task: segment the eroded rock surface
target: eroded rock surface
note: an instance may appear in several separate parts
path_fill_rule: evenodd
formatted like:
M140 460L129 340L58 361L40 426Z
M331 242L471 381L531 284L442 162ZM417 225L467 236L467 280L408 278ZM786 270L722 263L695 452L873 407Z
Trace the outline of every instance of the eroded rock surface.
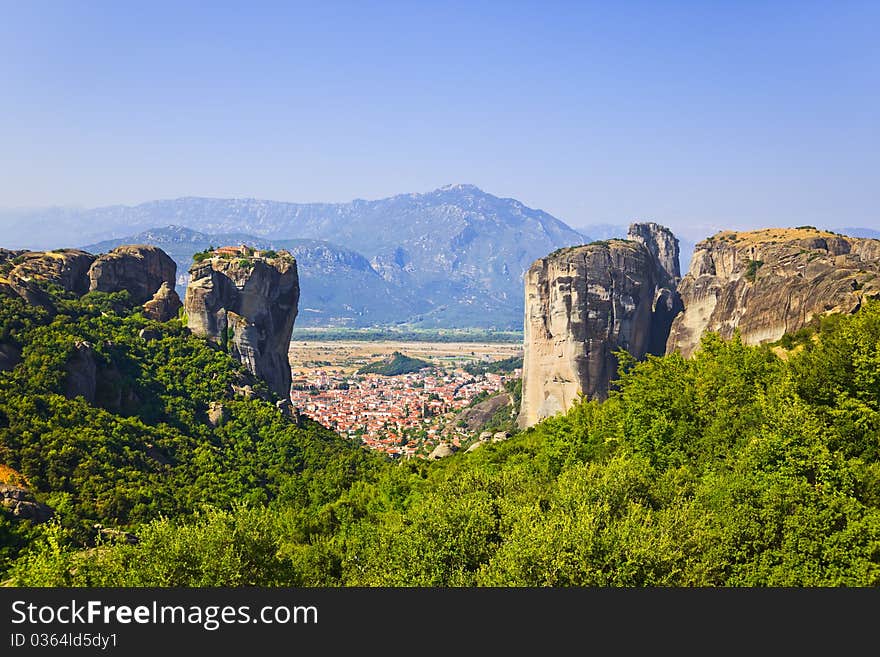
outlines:
M816 316L833 313L853 313L861 307L863 299L880 296L880 240L847 237L811 228L769 229L745 232L724 231L697 244L690 270L678 286L685 311L674 320L667 343L667 353L678 352L688 358L699 346L701 337L708 331L717 332L724 338L729 340L737 329L744 343L751 345L774 341L805 326Z
M190 270L191 279L186 291L185 304L189 327L194 334L206 338L225 349L254 375L266 381L272 391L283 399L289 399L291 377L288 356L290 339L298 310L299 286L296 262L290 255L283 252L274 257L265 258L258 255L231 258L213 257L194 264Z
M143 304L151 300L165 283L173 290L176 276L176 263L163 251L157 247L146 245L127 245L118 247L94 260L88 273L90 291L116 292L124 289L130 293L132 301L137 304Z
M179 310L183 305L178 295L173 286L164 280L161 285L152 298L144 304L144 315L159 322L165 322L177 316Z
M656 224L632 224L628 240L612 240L559 250L535 262L525 276L525 326L523 382L523 398L518 421L521 427L531 426L542 419L567 410L580 394L599 399L606 397L610 381L616 377L618 362L614 352L623 348L638 359L649 353L663 353L671 321L681 306L675 288L678 276L678 242L670 230Z
M51 296L40 286L47 283L57 285L78 296L94 291L113 293L127 290L135 305L146 304L145 311L148 316L163 321L173 318L182 304L174 289L176 274L176 264L166 253L157 247L142 245L125 245L99 256L75 249L60 249L42 252L0 250L0 296L17 296L32 306L41 306L54 315L55 309Z

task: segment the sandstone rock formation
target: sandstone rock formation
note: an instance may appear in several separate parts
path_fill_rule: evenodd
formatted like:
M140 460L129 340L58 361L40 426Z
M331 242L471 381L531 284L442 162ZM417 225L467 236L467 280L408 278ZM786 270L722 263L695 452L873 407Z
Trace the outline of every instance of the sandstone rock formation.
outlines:
M464 429L469 432L474 432L491 420L492 417L501 409L508 405L513 411L513 401L510 394L506 392L503 392L493 395L469 408L465 408L458 417L459 421L464 423Z
M675 287L680 280L680 253L678 240L670 230L658 224L651 222L630 224L627 238L645 244L659 266L659 273L662 278L663 287Z
M146 315L164 322L176 315L181 303L174 289L177 264L158 247L140 245L125 245L99 257L74 248L42 252L0 250L0 277L0 295L20 297L31 305L44 307L51 313L56 312L51 297L38 283L56 284L79 297L93 290L111 293L127 290L135 304L147 304Z
M218 401L214 401L209 403L207 411L207 415L208 423L212 428L216 428L224 424L229 417L230 413L228 407L222 402Z
M635 224L630 227L629 240L614 240L561 249L535 262L525 275L525 302L523 396L518 422L521 427L528 427L540 420L568 409L581 393L592 398L605 398L610 381L617 375L617 359L612 353L621 347L639 359L647 353L663 353L669 326L680 304L674 288L678 275L678 242L669 230L656 224Z
M430 460L436 460L452 456L456 451L454 447L447 443L442 442L436 446L427 457Z
M302 423L302 419L298 411L288 399L281 399L276 402L276 407L283 416L299 425Z
M266 381L272 391L283 399L288 399L291 380L288 352L294 322L298 312L299 286L296 262L289 254L283 252L268 259L259 255L230 258L215 256L194 264L190 270L190 283L186 290L185 305L189 327L195 335L202 336L226 349L252 373Z
M90 291L116 292L122 290L127 290L135 304L143 304L151 300L165 282L173 292L176 276L176 264L166 253L157 247L145 245L127 245L118 247L94 260L88 273Z
M95 401L97 382L97 365L93 345L86 341L76 342L74 351L65 366L66 374L64 394L68 399L73 399L79 396L91 403Z
M10 275L11 280L25 283L31 280L42 281L56 284L77 295L82 295L89 291L89 270L95 259L94 255L75 249L60 249L55 251L39 252L26 252L15 258L14 262L18 261Z
M680 252L678 240L670 230L653 222L631 224L628 233L629 239L642 243L650 252L659 268L656 272L658 276L656 292L653 302L653 315L652 328L646 352L658 355L665 353L667 339L674 319L682 311L683 307L677 288L681 281L680 266Z
M94 260L94 256L83 251L71 249L60 249L55 251L41 252L23 252L5 251L0 256L0 262L5 273L0 275L0 291L5 296L18 296L30 305L42 307L54 315L55 309L50 296L40 284L54 284L74 293L80 295L88 291L88 270Z
M0 484L0 507L17 518L30 520L35 523L45 522L53 516L53 510L49 507L36 501L32 493L28 490L20 486L5 484Z
M182 303L177 293L174 289L167 281L163 281L161 285L152 298L144 304L143 314L149 318L153 319L160 322L165 322L177 316L178 310L182 307Z
M776 340L807 325L812 318L828 313L853 313L859 308L864 298L880 296L880 240L852 238L808 227L794 229L769 229L746 232L721 232L697 244L690 270L678 286L685 309L674 321L667 343L667 353L678 352L687 358L697 349L704 332L715 331L727 340L738 330L745 344L756 344Z

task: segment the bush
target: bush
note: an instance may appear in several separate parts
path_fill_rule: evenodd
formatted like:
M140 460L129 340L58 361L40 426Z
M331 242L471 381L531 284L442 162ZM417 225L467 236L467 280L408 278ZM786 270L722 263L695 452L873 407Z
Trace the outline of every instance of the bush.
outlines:
M749 259L747 262L747 266L744 276L753 283L756 279L758 269L764 264L762 260L753 260Z

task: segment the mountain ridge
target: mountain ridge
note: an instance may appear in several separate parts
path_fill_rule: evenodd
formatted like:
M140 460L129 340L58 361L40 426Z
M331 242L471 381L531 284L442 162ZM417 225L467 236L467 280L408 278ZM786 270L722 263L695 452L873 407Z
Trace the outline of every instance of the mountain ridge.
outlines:
M88 223L92 232L106 232L111 225L116 234L103 240L89 240L89 247L100 249L106 244L137 242L140 235L168 226L160 244L199 242L200 236L181 233L186 229L228 240L268 240L263 246L271 248L289 239L326 241L324 257L334 250L346 249L361 255L369 262L370 270L360 265L361 285L351 287L351 294L337 300L336 309L306 322L315 325L369 326L385 323L403 323L421 327L520 328L523 315L521 288L523 275L534 260L557 248L584 243L589 238L543 210L528 207L517 199L497 197L470 184L456 183L424 193L407 193L373 201L357 199L341 204L301 204L253 199L216 199L194 197L146 202L137 206L108 206L87 211L72 223ZM316 306L308 301L308 262L295 255L303 264L305 307ZM189 254L178 252L172 254L186 272ZM360 290L366 291L373 304L357 303ZM373 273L385 282L374 280Z

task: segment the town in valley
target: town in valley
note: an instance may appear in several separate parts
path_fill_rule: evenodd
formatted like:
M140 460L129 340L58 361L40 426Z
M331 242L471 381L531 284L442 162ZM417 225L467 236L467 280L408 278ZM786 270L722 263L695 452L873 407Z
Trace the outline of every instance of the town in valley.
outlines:
M383 452L391 457L429 457L438 446L455 450L473 443L479 434L458 418L462 411L480 401L506 392L521 376L521 366L498 372L490 371L492 363L509 362L522 356L522 345L518 343L350 341L296 341L296 333L289 352L292 372L291 402L299 412L365 447ZM391 360L395 354L402 354L430 365L414 371L391 375L360 371L370 364Z

